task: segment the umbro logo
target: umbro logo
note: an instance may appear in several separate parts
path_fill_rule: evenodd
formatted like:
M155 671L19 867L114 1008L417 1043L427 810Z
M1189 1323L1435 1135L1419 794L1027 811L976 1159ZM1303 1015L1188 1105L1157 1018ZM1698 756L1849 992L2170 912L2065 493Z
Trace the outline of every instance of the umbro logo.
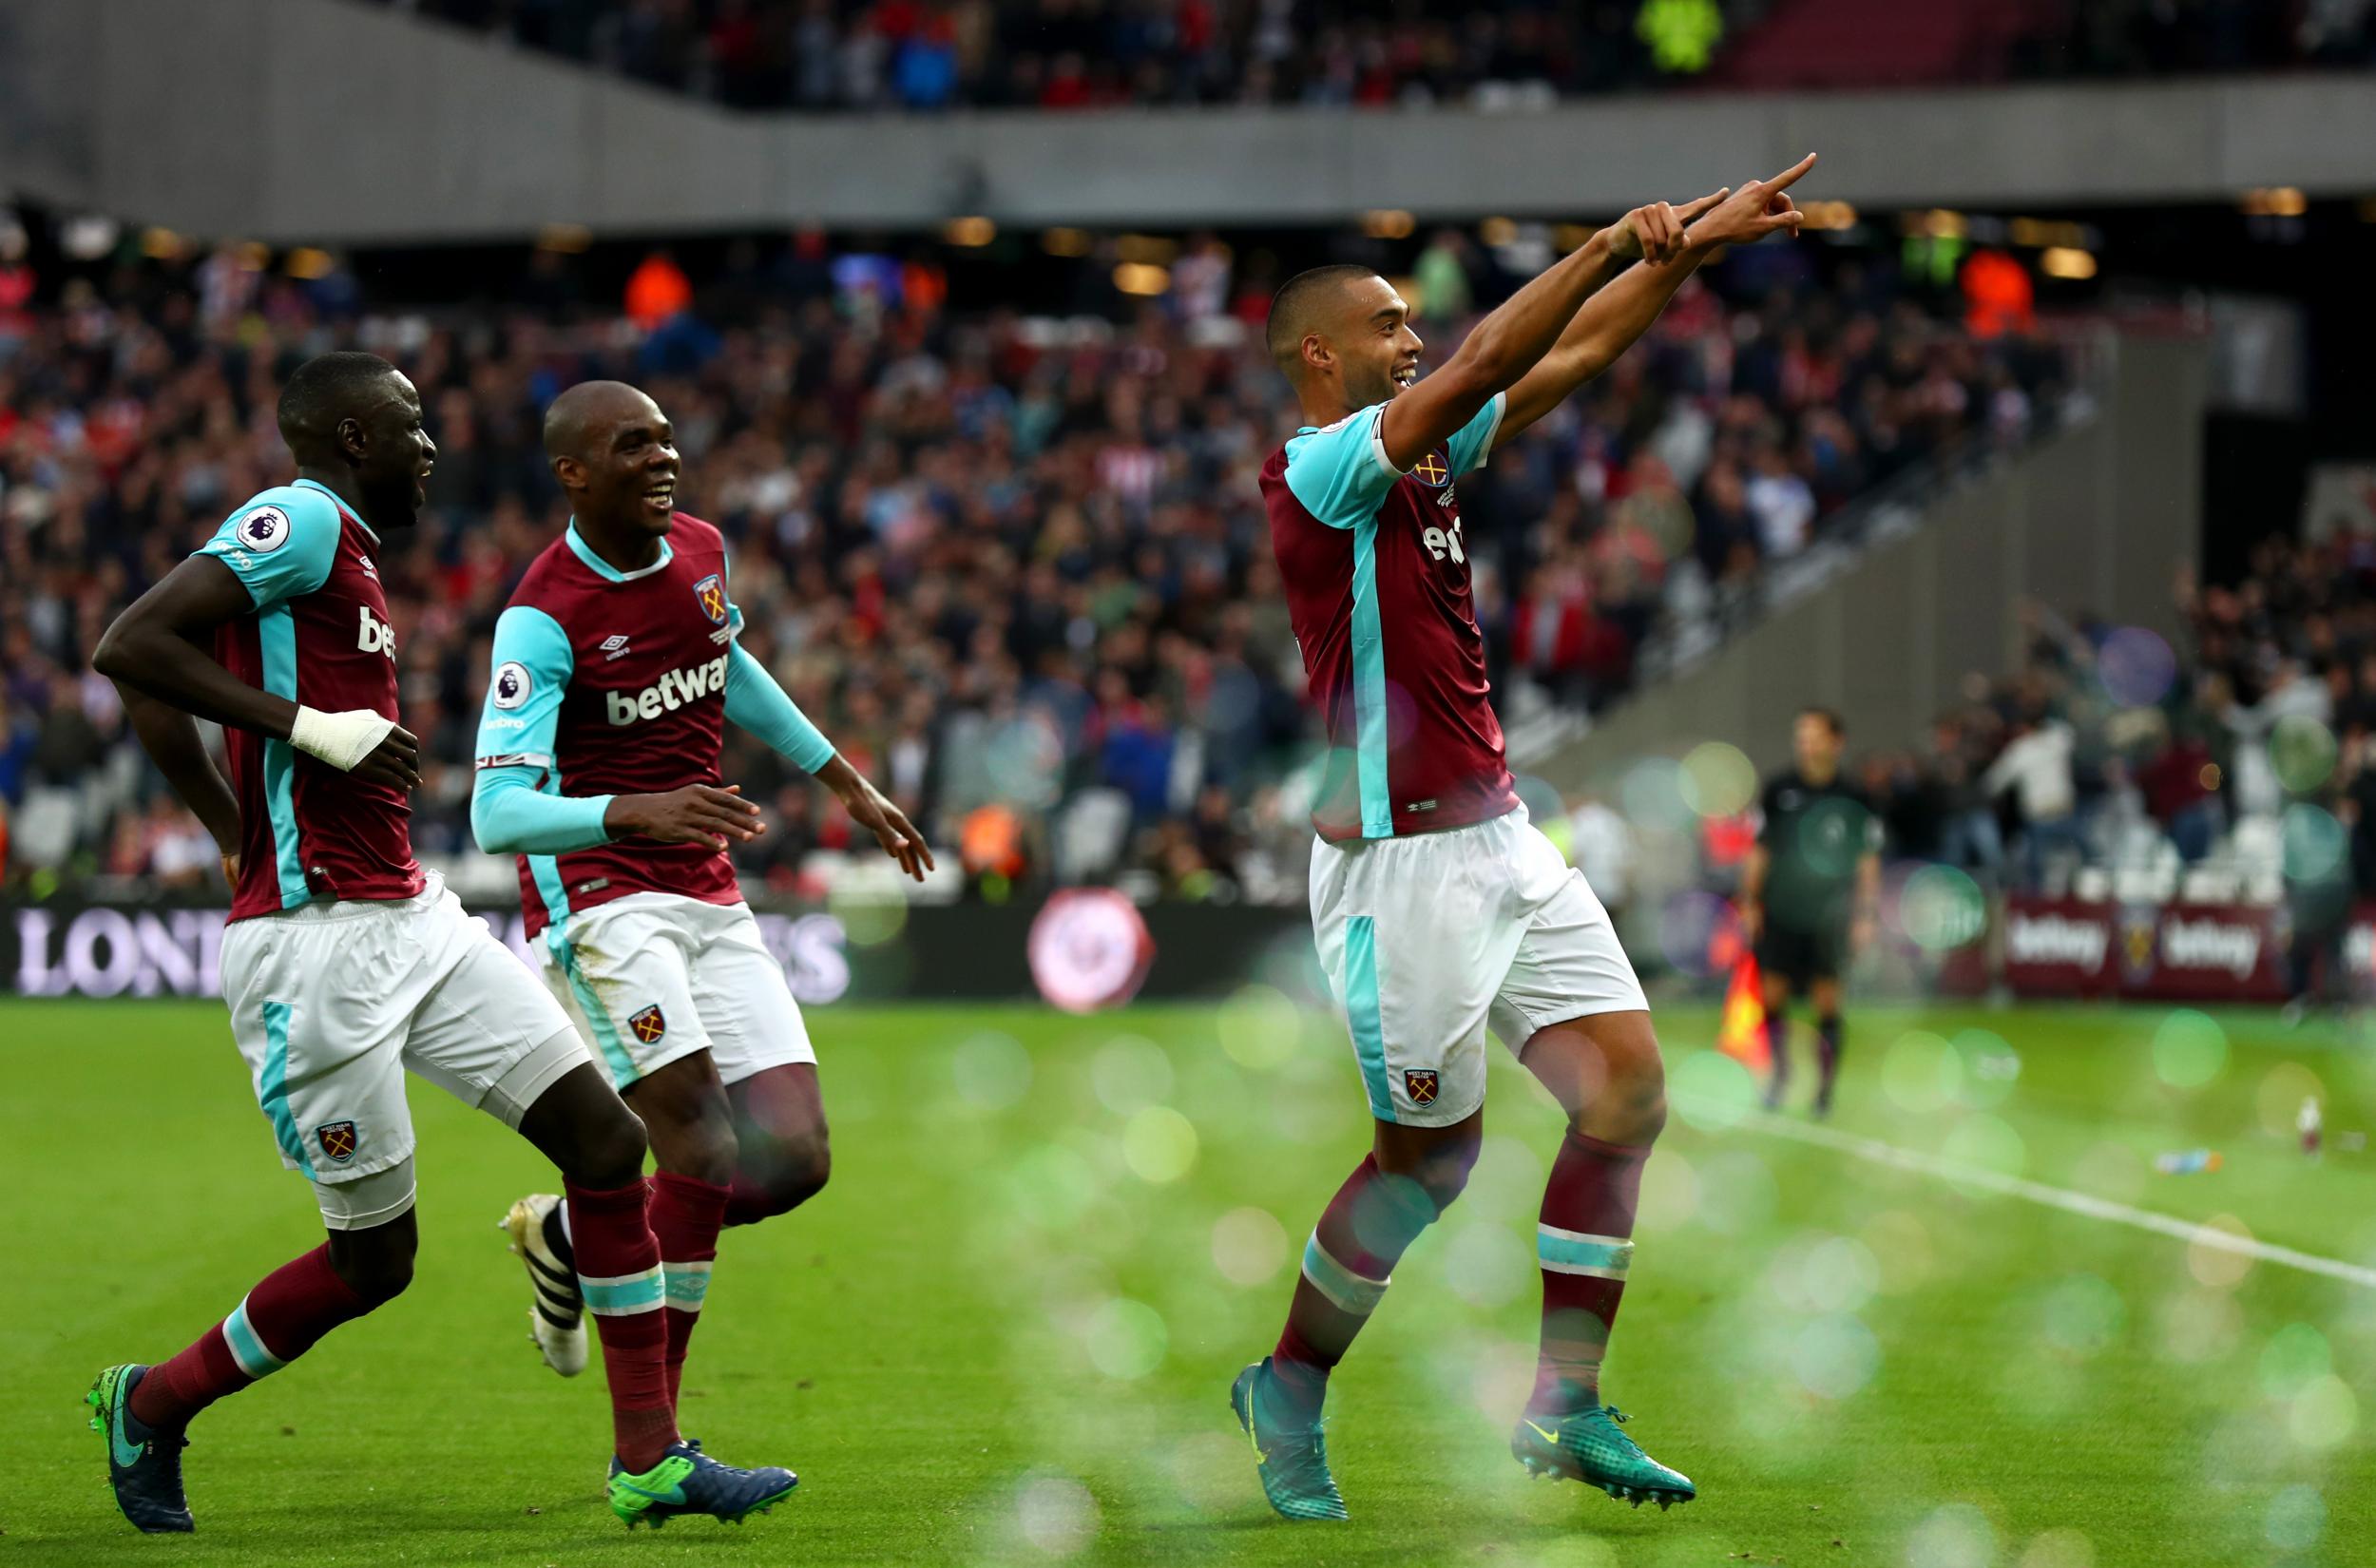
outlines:
M366 575L376 579L377 575L374 564L368 555L359 555L358 560L361 571Z
M607 660L614 660L625 655L629 650L629 636L625 634L615 634L605 639L600 645Z

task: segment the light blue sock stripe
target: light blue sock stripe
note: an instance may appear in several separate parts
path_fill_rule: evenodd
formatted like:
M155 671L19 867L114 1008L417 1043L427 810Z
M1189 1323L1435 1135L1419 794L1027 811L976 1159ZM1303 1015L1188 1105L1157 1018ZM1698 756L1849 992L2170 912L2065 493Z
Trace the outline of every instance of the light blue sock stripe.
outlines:
M294 751L285 741L266 737L262 743L262 767L282 908L307 904L311 896L304 873L293 789ZM293 617L285 605L276 606L259 619L259 638L265 691L294 701L297 699L297 657Z
M1364 838L1374 839L1393 837L1391 800L1388 773L1387 681L1375 564L1376 519L1372 516L1354 527L1351 649L1353 665L1353 696L1356 723L1355 757Z
M259 1100L271 1124L280 1150L311 1179L316 1173L295 1121L294 1114L288 1102L289 1030L292 1009L290 1003L266 1000L261 1007L266 1038L265 1064L259 1085Z
M662 1264L666 1306L684 1311L697 1313L702 1310L711 1278L711 1269L705 1265L687 1267Z
M584 977L572 946L565 937L565 926L558 922L546 928L546 941L565 977L586 1023L605 1059L617 1088L623 1089L637 1081L639 1075L608 1012Z
M644 1273L622 1279L597 1282L581 1277L580 1284L585 1304L589 1310L603 1315L622 1315L657 1309L664 1302L664 1284L662 1272L656 1269Z
M1344 960L1346 1002L1350 1025L1373 1119L1392 1122L1393 1105L1386 1066L1376 960L1373 916L1351 916L1347 921Z
M1588 1269L1620 1275L1628 1271L1634 1244L1629 1241L1613 1243L1587 1241L1546 1233L1538 1230L1538 1255L1542 1263L1577 1269Z
M224 1337L240 1369L252 1378L259 1379L282 1368L286 1364L267 1350L251 1326L244 1299L222 1323Z
M1332 1257L1321 1245L1316 1233L1308 1241L1302 1263L1302 1274L1331 1302L1347 1312L1365 1315L1374 1310L1385 1293L1389 1282L1370 1280L1352 1272Z

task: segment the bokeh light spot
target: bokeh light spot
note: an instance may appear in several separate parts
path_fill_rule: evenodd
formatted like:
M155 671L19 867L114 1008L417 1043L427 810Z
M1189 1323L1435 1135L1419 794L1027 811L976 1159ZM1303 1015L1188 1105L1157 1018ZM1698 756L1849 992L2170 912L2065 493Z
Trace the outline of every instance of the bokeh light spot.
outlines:
M1712 1050L1697 1050L1684 1057L1670 1072L1670 1099L1677 1114L1690 1126L1698 1131L1718 1131L1736 1125L1753 1107L1758 1090L1748 1069L1734 1059Z
M1984 1514L1972 1505L1956 1503L1938 1508L1922 1520L1910 1535L1905 1560L1908 1568L1990 1568L1996 1559L1997 1534Z
M2170 690L2176 674L2177 660L2169 643L2153 631L2140 627L2120 627L2106 636L2098 651L2097 668L2107 695L2121 707L2144 707L2158 703Z
M1963 1068L1962 1058L1940 1036L1923 1031L1909 1031L1900 1036L1886 1051L1882 1064L1883 1088L1892 1101L1906 1111L1922 1114L1939 1111L1952 1103L1960 1087Z
M971 1035L957 1046L950 1059L951 1072L958 1097L969 1105L987 1111L1001 1110L1019 1102L1027 1093L1033 1079L1030 1053L1013 1037L998 1032Z
M1261 1285L1274 1277L1287 1259L1290 1244L1288 1233L1274 1214L1260 1208L1247 1207L1231 1211L1215 1221L1210 1243L1216 1271L1234 1284L1249 1288Z
M2156 1073L2170 1086L2188 1089L2198 1088L2215 1080L2224 1068L2230 1052L2225 1032L2215 1021L2197 1010L2179 1008L2167 1015L2156 1028L2152 1042Z
M1974 878L1955 867L1937 865L1918 869L1907 878L1897 905L1899 920L1908 938L1926 951L1945 952L1979 940L1987 930L1987 902Z
M2303 1483L2284 1488L2271 1498L2263 1517L2264 1536L2270 1544L2283 1551L2301 1552L2315 1546L2326 1529L2328 1515L2327 1503L2318 1489Z
M1134 1175L1152 1184L1169 1184L1186 1176L1196 1163L1199 1141L1194 1126L1180 1112L1160 1105L1145 1107L1130 1116L1121 1138L1124 1158Z
M1217 1025L1223 1051L1238 1065L1256 1072L1274 1071L1295 1055L1300 1021L1297 1006L1283 991L1266 985L1252 985L1239 988L1220 1004Z
M1090 1361L1104 1375L1121 1381L1134 1381L1151 1374L1164 1360L1168 1348L1168 1330L1162 1316L1150 1305L1126 1298L1115 1298L1099 1307L1088 1321L1086 1342Z
M1683 758L1677 782L1682 803L1700 817L1729 817L1746 810L1756 795L1757 776L1753 763L1740 749L1720 741L1710 741L1694 748Z
M2338 1447L2351 1437L2357 1426L2357 1400L2350 1386L2330 1373L2311 1379L2292 1400L2287 1426L2295 1444L2307 1449L2321 1451Z
M2291 714L2278 719L2271 731L2268 743L2271 764L2286 790L2296 794L2311 793L2327 782L2335 765L2338 749L2335 736L2324 722L2307 714Z
M1095 1535L1101 1514L1094 1498L1082 1482L1065 1476L1043 1475L1026 1478L1018 1489L1015 1505L1015 1523L1024 1539L1044 1555L1061 1558L1074 1556L1089 1544Z
M1881 1351L1878 1340L1861 1321L1846 1314L1830 1314L1811 1320L1797 1335L1792 1348L1792 1367L1802 1386L1819 1397L1835 1401L1848 1398L1864 1389L1880 1367Z
M1091 1064L1091 1079L1100 1100L1107 1109L1122 1116L1169 1099L1175 1078L1169 1055L1153 1042L1138 1036L1119 1036L1100 1048Z

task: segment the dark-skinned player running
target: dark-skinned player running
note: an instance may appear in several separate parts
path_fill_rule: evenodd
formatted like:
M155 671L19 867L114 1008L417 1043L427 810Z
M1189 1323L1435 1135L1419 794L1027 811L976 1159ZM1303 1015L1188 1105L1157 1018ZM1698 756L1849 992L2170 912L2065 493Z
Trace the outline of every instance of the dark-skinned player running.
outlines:
M615 1422L610 1504L630 1524L659 1509L738 1519L790 1493L789 1470L735 1470L680 1440L667 1396L661 1252L644 1212L644 1131L597 1067L561 1008L411 852L407 792L420 782L418 742L397 724L395 639L374 560L384 535L414 525L435 453L412 383L376 355L339 352L306 362L282 391L278 416L299 476L236 507L214 537L117 618L93 655L93 666L120 685L143 743L221 847L235 891L220 966L235 1036L286 1167L310 1178L328 1240L263 1278L227 1317L164 1363L106 1367L89 1392L119 1506L144 1532L192 1530L179 1463L190 1421L209 1405L290 1364L330 1332L404 1291L416 1252L414 1138L402 1076L410 1069L519 1131L560 1169L579 1238L584 1290L611 1304L602 1337ZM201 741L196 717L225 726L231 776L225 780Z
M764 944L725 851L763 831L759 812L722 781L722 728L733 722L821 780L910 877L933 865L921 832L827 741L736 637L741 627L719 530L676 508L680 462L668 419L646 394L623 383L598 380L565 390L547 411L546 456L574 513L566 530L530 566L498 622L480 738L472 826L484 850L517 854L527 927L553 990L599 1049L615 1083L648 1129L656 1171L648 1181L666 1291L668 1385L674 1400L723 1229L788 1213L825 1186L831 1158L814 1054L781 966ZM504 1223L531 1277L531 1333L555 1371L573 1376L586 1353L567 1210L549 1195L529 1195L513 1205Z
M1544 1301L1536 1386L1512 1437L1512 1453L1534 1474L1579 1479L1634 1503L1691 1500L1693 1482L1642 1453L1600 1399L1600 1366L1630 1267L1640 1171L1665 1118L1663 1073L1645 999L1603 907L1528 818L1515 793L1489 693L1454 481L1605 369L1651 325L1682 280L1715 248L1798 227L1786 189L1813 164L1811 157L1778 177L1686 204L1639 207L1520 289L1425 379L1408 307L1384 278L1363 267L1329 267L1292 277L1273 300L1267 345L1295 392L1306 423L1264 466L1260 481L1290 612L1331 749L1314 813L1311 898L1319 959L1343 1009L1373 1123L1372 1147L1321 1214L1276 1348L1236 1379L1230 1402L1254 1448L1266 1498L1287 1519L1344 1519L1347 1508L1327 1463L1321 1417L1330 1374L1384 1297L1393 1264L1461 1192L1481 1145L1488 1027L1547 1088L1569 1119L1541 1208L1537 1237Z

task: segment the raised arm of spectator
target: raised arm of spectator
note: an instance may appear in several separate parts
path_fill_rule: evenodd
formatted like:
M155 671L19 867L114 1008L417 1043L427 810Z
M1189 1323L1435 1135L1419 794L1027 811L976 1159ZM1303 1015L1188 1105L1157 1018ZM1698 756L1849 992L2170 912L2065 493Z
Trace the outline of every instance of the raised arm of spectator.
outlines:
M98 673L193 717L257 733L361 777L409 790L420 783L418 742L391 718L367 709L326 714L297 702L294 667L282 693L247 685L222 665L213 652L218 628L243 618L266 615L288 600L317 590L328 577L342 526L333 501L296 489L240 508L200 551L182 562L114 620L91 656Z
M1587 382L1600 375L1650 328L1685 279L1722 246L1753 242L1775 231L1796 235L1802 216L1785 191L1814 164L1812 155L1769 181L1752 181L1736 192L1727 188L1671 210L1686 226L1683 244L1662 262L1644 259L1582 302L1549 352L1510 389L1495 440L1497 447L1542 417Z

